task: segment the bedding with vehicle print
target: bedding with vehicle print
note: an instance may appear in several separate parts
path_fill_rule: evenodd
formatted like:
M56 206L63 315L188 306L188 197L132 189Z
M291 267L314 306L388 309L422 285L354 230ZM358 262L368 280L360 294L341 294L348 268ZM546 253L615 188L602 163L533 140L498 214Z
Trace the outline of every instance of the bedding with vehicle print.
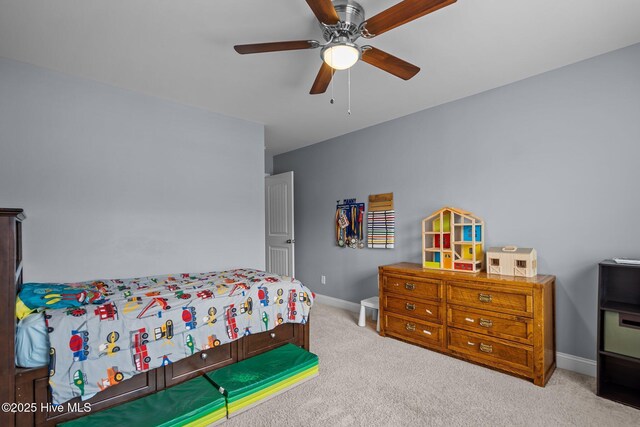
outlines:
M65 285L79 290L68 295L58 293L59 286L51 286L47 295L47 284L42 284L42 292L49 298L74 298L81 303L73 307L45 310L45 316L50 338L50 382L53 404L60 404L80 395L85 399L136 374L174 362L203 350L227 343L246 335L270 330L283 323L306 323L314 294L297 280L251 269L237 269L229 271L145 277L141 278L100 280ZM83 290L87 290L94 297L82 298ZM95 299L96 291L101 295Z

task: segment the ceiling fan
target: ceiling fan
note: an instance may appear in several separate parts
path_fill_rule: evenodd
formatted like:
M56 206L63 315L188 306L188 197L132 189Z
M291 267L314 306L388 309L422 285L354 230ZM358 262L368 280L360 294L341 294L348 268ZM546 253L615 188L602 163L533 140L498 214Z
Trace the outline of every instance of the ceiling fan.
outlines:
M355 43L359 37L369 39L456 2L456 0L405 0L366 20L363 6L352 0L306 0L319 22L323 32L324 43L314 40L304 40L238 45L233 47L239 54L246 54L321 48L322 65L310 90L310 94L320 94L326 91L336 70L347 70L360 60L405 80L409 80L419 72L420 68L372 46L366 45L361 46Z

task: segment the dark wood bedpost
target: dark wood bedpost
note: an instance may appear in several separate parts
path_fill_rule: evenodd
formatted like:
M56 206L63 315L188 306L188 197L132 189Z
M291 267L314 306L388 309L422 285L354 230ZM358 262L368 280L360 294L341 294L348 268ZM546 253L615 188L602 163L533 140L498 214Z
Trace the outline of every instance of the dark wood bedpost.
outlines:
M0 208L0 303L1 307L0 312L0 403L10 403L15 402L15 320L15 301L17 288L22 282L22 256L21 223L26 217L21 209L8 209ZM15 423L15 413L1 411L0 416L0 425L13 427Z

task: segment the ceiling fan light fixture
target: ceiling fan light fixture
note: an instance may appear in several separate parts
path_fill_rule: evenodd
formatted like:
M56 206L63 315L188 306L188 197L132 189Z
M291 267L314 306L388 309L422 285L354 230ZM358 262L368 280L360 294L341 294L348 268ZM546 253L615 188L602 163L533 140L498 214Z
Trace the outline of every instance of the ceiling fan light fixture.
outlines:
M324 62L332 68L336 70L345 70L351 67L357 63L361 56L361 50L356 44L349 42L341 42L339 43L331 44L322 49L321 56Z

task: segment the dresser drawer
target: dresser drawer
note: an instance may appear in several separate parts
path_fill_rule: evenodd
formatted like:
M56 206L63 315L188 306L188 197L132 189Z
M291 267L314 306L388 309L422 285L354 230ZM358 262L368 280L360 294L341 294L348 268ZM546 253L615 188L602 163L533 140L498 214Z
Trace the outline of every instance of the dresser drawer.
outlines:
M482 334L515 341L527 344L532 344L533 338L533 330L532 319L494 312L457 306L448 306L447 313L447 321L449 326L467 330Z
M419 298L425 298L439 301L442 297L442 282L437 280L418 279L413 277L408 277L388 275L390 276L385 276L383 284L385 291L412 297Z
M438 323L442 323L442 318L440 314L441 309L439 304L434 302L420 302L397 296L391 295L385 295L384 300L384 309L390 312L412 317L418 320L423 320Z
M529 317L533 317L533 298L531 289L512 290L500 288L496 286L478 285L470 283L447 283L447 303L470 307L474 307L507 313L518 314Z
M385 313L384 323L385 333L401 337L403 339L424 345L442 347L443 337L442 327L412 320L408 320L390 315Z
M491 365L498 365L511 368L528 374L532 371L533 367L532 347L493 338L489 338L481 335L452 328L448 328L448 349L456 353L460 353L468 356L476 361L482 362Z

